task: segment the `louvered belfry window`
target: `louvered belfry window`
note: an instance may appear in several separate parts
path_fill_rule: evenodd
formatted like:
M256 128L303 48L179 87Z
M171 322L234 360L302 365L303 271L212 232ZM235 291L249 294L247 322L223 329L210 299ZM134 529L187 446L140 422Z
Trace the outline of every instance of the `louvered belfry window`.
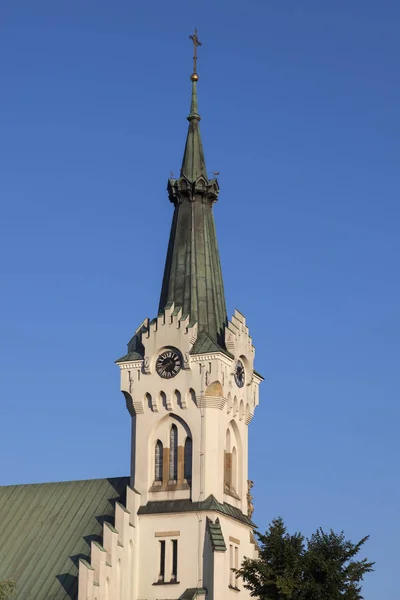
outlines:
M170 451L169 474L169 481L177 481L178 461L178 431L176 425L172 425L170 431Z
M162 443L159 439L156 444L155 451L155 477L154 477L156 482L162 482L163 476L163 445Z
M192 439L189 437L187 437L185 442L184 451L184 479L190 483L192 478Z

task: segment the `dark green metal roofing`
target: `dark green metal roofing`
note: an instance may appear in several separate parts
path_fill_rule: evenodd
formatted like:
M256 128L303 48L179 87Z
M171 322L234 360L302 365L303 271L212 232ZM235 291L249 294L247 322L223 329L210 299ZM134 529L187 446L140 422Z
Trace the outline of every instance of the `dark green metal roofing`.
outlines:
M12 600L76 600L78 592L78 559L89 560L91 540L101 542L103 522L110 522L114 520L114 502L119 499L124 503L124 495L130 478L119 478L12 486L0 487L0 579L11 578L16 584L16 592Z
M258 372L255 370L254 369L254 374L258 376L259 377L264 381L265 378Z
M136 352L131 352L121 357L115 361L116 363L123 362L127 362L139 360L143 360L143 356L140 353Z
M182 309L182 315L190 315L190 323L198 323L198 332L205 331L220 345L224 345L224 331L227 321L227 313L221 267L212 208L213 203L217 200L219 189L216 179L208 179L200 133L196 89L196 81L193 81L191 108L188 131L180 178L176 180L170 179L168 185L169 197L175 206L160 298L159 313L174 301L175 309Z
M200 596L204 596L207 594L207 590L204 588L189 588L180 596L180 600L194 600Z
M206 180L208 180L199 125L201 118L198 113L197 90L196 88L197 82L192 80L192 95L190 113L188 117L189 125L182 165L181 170L181 176L184 176L189 182L194 183L201 175Z
M226 349L221 347L206 331L201 331L198 335L195 343L191 351L191 354L198 354L212 352L223 352L224 354L228 353Z
M202 331L198 335L194 344L190 352L192 354L200 354L214 352L221 352L230 358L234 359L234 355L227 350L223 345L216 342L204 331Z
M202 501L194 502L188 499L176 500L149 501L146 505L139 507L138 514L163 514L187 512L215 511L239 521L254 528L255 526L248 516L242 513L240 509L233 506L227 503L219 503L214 496L210 495L206 500Z
M219 552L225 552L227 548L225 542L220 522L218 518L217 518L214 524L211 520L208 520L208 529L212 546L214 551Z

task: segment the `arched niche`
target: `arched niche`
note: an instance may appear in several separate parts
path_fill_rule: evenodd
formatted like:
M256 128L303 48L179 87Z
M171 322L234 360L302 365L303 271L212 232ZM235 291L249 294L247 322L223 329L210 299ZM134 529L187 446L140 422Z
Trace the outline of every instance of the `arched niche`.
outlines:
M176 389L173 393L173 405L176 407L183 408L182 398L181 393L180 391Z
M193 403L196 407L197 405L197 403L196 394L194 390L195 389L190 388L187 393L187 403Z
M245 411L244 407L244 403L243 400L241 400L239 406L239 420L243 420Z
M237 416L239 406L237 397L235 396L234 395L233 404L233 416L236 417L236 414Z
M129 413L132 417L136 414L136 411L133 403L133 399L131 395L127 392L126 391L122 391L123 394L125 399L127 409Z
M228 392L227 400L226 405L228 415L232 410L233 406L233 404L231 392Z
M250 404L248 403L246 404L245 413L245 423L248 425L252 417L250 406Z
M167 399L166 395L164 391L160 391L158 395L158 403L157 401L158 406L163 407L166 411L167 409Z
M205 396L208 397L223 397L223 389L221 383L218 381L214 381L208 385L205 392Z
M146 407L150 410L154 411L157 410L157 406L155 402L153 404L153 399L150 393L148 391L144 396L144 401L145 407Z

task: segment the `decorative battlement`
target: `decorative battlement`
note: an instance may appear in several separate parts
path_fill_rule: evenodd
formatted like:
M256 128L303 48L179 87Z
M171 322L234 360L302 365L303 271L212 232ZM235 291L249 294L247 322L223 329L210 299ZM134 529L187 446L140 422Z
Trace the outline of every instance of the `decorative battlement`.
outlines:
M175 304L172 302L165 307L164 311L160 312L157 318L152 319L146 318L137 329L134 335L128 344L128 354L115 361L122 368L127 368L122 365L128 362L134 363L143 360L144 373L150 372L150 359L155 346L159 349L173 345L178 346L184 355L188 354L193 346L197 338L197 323L190 323L190 319L189 315L182 315L182 308L175 309Z
M97 598L134 598L134 582L132 577L133 555L135 547L138 543L137 536L137 513L139 506L139 494L127 486L126 508L117 501L115 505L115 512L114 525L108 522L103 522L103 529L102 544L97 541L92 541L90 563L81 559L79 563L79 579L78 600L93 600Z
M158 412L163 406L170 411L179 405L184 409L187 405L187 398L191 393L189 383L181 384L180 389L186 391L177 392L175 388L176 384L174 380L163 380L165 391L161 390L155 395L153 390L148 389L148 381L145 377L155 373L157 358L163 350L174 348L178 350L182 358L182 373L189 372L191 368L190 352L197 338L197 323L190 323L189 315L182 315L182 308L176 309L174 303L169 303L165 309L154 320L145 319L136 331L135 335L129 343L128 348L128 354L116 361L121 371L121 390L125 396L127 408L131 415L136 414L143 414L145 405L151 407L152 412ZM182 379L182 374L178 377Z
M254 409L258 402L258 385L262 379L253 369L255 352L245 318L237 309L226 327L225 335L226 345L231 355L222 350L197 354L190 354L197 339L197 323L191 323L187 315L183 316L181 308L175 309L174 303L170 303L154 320L145 319L137 330L129 345L130 353L116 361L121 371L121 390L125 397L128 410L132 416L144 414L147 409L154 413L170 412L196 406L203 408L226 408L228 414L232 411L233 417L243 421L248 425L254 413ZM156 374L157 358L164 350L175 349L181 354L181 370L175 378L163 379ZM236 362L239 358L243 362L246 371L245 386L241 388L235 388L233 378ZM212 392L207 388L217 381L220 388L218 393ZM147 379L152 374L156 375L155 379Z
M157 318L151 321L146 331L142 333L141 341L144 349L144 373L150 373L154 368L152 357L163 348L173 346L179 348L184 359L184 368L189 369L189 353L197 338L197 323L190 324L190 320L189 315L182 315L182 308L175 309L173 302L166 306L165 310L159 314Z
M235 310L234 314L229 322L225 332L225 340L226 348L236 357L245 357L249 370L253 372L254 362L255 350L250 336L245 317L237 310Z

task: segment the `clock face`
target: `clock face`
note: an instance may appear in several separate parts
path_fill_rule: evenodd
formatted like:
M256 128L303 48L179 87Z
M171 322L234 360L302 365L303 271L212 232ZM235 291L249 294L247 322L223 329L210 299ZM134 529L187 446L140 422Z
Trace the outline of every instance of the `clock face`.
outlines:
M235 367L234 376L235 382L238 387L243 387L245 382L245 369L243 364L241 360L237 360Z
M182 366L182 360L181 356L177 351L168 349L161 353L158 357L156 363L156 370L159 376L166 379L172 378L176 376L180 370Z

